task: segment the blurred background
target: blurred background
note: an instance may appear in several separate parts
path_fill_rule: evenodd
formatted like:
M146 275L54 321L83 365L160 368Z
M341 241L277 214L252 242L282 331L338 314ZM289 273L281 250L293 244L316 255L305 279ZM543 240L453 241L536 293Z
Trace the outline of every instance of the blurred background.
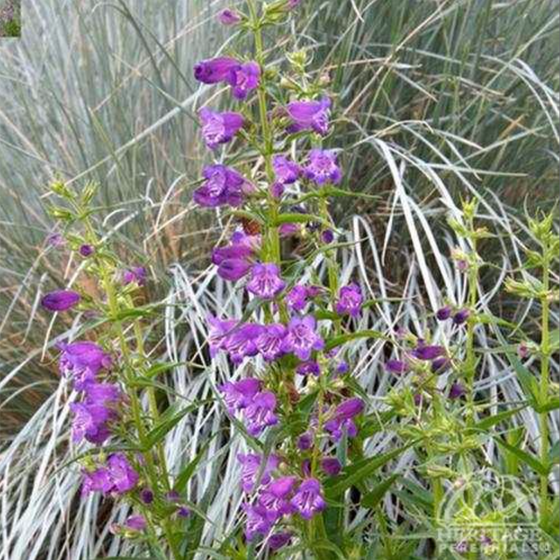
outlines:
M208 250L217 237L212 218L192 207L189 193L198 178L204 151L200 144L193 115L206 94L191 77L194 62L227 47L233 31L219 26L215 15L229 3L204 0L25 0L22 39L0 39L0 380L3 421L0 436L9 439L59 384L55 365L40 351L48 338L70 326L60 317L55 326L36 308L42 292L66 285L70 264L62 252L47 251L45 240L56 225L46 212L48 183L58 177L81 189L88 181L100 182L99 224L111 229L122 259L148 264L152 277L150 298L156 298L173 288L168 272L175 262L191 272L206 266ZM518 219L538 208L550 209L558 194L558 2L551 0L348 0L344 2L304 0L302 17L273 43L307 50L311 68L329 77L336 100L337 137L331 143L345 147L346 188L376 196L369 199L338 199L333 209L343 226L355 212L367 219L376 244L385 249L385 281L395 289L410 280L411 268L422 246L429 262L431 241L447 234L445 201L474 195L482 201L482 213L503 225L500 237L487 242L486 253L496 251L498 261L514 254L525 233ZM500 300L503 312L515 318L518 304ZM395 168L407 202L395 193Z

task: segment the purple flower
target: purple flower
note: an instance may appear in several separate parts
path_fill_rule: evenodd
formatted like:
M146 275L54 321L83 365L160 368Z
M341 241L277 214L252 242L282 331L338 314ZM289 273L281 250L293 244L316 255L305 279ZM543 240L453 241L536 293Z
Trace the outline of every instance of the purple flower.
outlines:
M177 515L182 518L186 518L190 516L191 514L191 510L188 508L184 506L179 506L177 509Z
M305 520L309 520L316 514L320 512L327 506L323 496L320 482L317 479L309 478L302 482L293 498L292 497L291 503Z
M262 240L260 235L248 235L243 232L239 231L232 235L230 244L224 247L215 248L212 253L212 262L216 265L220 265L225 261L233 260L235 261L239 260L248 262L261 247Z
M312 447L313 441L313 435L307 432L298 437L297 444L298 449L302 450L303 451L308 450Z
M46 309L54 312L67 310L75 306L80 301L81 297L77 292L69 290L56 290L45 295L41 300L41 305Z
M232 415L237 411L245 408L249 405L260 390L261 384L260 380L252 378L248 378L237 382L227 382L219 387L220 392L222 392L228 410Z
M278 229L281 237L290 237L298 234L301 230L301 225L294 223L282 223Z
M150 489L146 488L141 490L140 494L140 498L143 503L147 505L151 504L152 503L154 499L154 495L152 491Z
M329 123L331 100L324 96L320 101L297 101L289 103L287 107L287 112L293 123L288 127L288 131L292 133L311 129L321 135L325 136L329 130Z
M232 26L237 24L241 21L241 17L235 10L229 9L225 9L220 12L218 17L219 21L224 25L228 26Z
M122 391L117 384L105 383L92 383L85 386L86 400L89 403L115 407L119 404L123 397Z
M82 244L79 248L79 252L81 256L85 257L89 257L90 256L94 253L94 249L92 245L86 244Z
M446 356L442 356L433 360L432 363L431 368L432 372L441 374L442 373L447 369L450 364L449 360Z
M245 528L245 535L247 540L251 541L258 535L266 536L272 528L273 523L269 518L267 514L268 513L265 507L259 504L254 505L244 504L242 506L247 516Z
M420 345L410 353L417 359L427 361L432 360L436 358L445 354L445 347L435 345L429 346Z
M331 476L336 476L342 470L342 466L340 462L337 458L323 458L321 461L321 468L326 475Z
M301 174L301 169L298 164L282 155L275 155L273 159L273 167L277 182L283 185L291 184L297 181Z
M335 150L328 150L314 149L310 151L309 162L304 170L305 177L320 185L327 183L339 184L342 179L342 173L337 163L337 156Z
M449 392L449 398L453 400L460 398L466 395L466 390L464 386L460 383L456 382L452 384L452 385Z
M276 398L273 392L265 391L256 395L244 411L247 430L251 436L259 436L265 428L274 425L278 423L278 419L274 412L276 405Z
M296 371L297 374L306 376L311 375L318 377L321 371L318 362L313 360L309 360L301 363L297 366Z
M321 239L325 244L329 244L333 242L335 238L333 231L329 229L325 230L321 233Z
M335 372L338 375L342 375L346 374L349 370L349 365L347 361L343 360L342 360L336 365Z
M238 258L233 258L231 259L226 259L220 262L217 272L220 277L228 281L236 281L242 278L248 274L252 268L252 264L246 260Z
M409 365L405 362L400 360L392 359L385 362L385 368L388 372L399 375L405 373L409 371Z
M251 271L251 277L247 285L247 290L254 295L263 299L272 299L285 288L286 284L280 277L280 269L277 264L269 263L259 263L254 265Z
M125 524L125 528L134 531L140 532L145 530L147 526L146 519L141 515L132 515L127 518Z
M461 325L465 323L468 319L470 315L470 311L467 309L463 309L458 311L457 311L453 317L453 323L456 325Z
M293 507L289 501L293 489L296 483L296 477L292 476L284 476L270 483L260 494L258 503L266 508L268 517L274 522L283 516L292 513Z
M195 79L206 84L214 84L228 80L231 71L240 66L239 62L235 59L228 57L220 57L209 60L204 60L195 65L194 70L194 75Z
M65 244L65 240L62 234L58 232L53 232L49 234L48 234L45 240L48 246L57 248L62 246Z
M360 288L357 284L353 283L340 289L338 301L337 301L335 306L336 312L340 315L349 315L355 318L360 314L364 299Z
M218 145L226 143L232 140L239 130L243 127L244 119L241 114L232 112L216 112L207 108L203 108L198 112L202 122L202 131L206 144L209 149L215 149Z
M101 444L109 438L111 434L108 426L108 422L116 417L116 412L101 404L81 403L70 403L70 409L74 416L72 424L72 438L74 442L79 442L85 439L90 442L97 445Z
M301 361L308 361L313 350L321 351L324 347L324 340L316 333L316 319L309 315L302 317L293 317L290 321L288 327L288 333L284 340L283 347L284 351L294 353Z
M266 465L262 468L263 457L256 454L240 454L236 457L242 465L241 485L244 492L251 492L256 489L257 483L265 485L269 483L271 479L271 473L278 468L281 459L276 455L271 455L267 458Z
M364 404L362 400L358 398L352 398L339 405L335 410L332 418L325 423L324 428L330 434L334 441L339 441L345 432L349 438L357 436L357 428L354 422L353 418L361 413L364 408Z
M256 342L258 338L264 331L264 327L256 324L248 323L235 328L226 338L224 343L224 347L233 363L237 365L243 362L246 357L254 357L258 352L258 348Z
M139 479L139 476L123 453L114 453L109 456L107 463L110 477L113 485L112 492L119 494L125 493L133 489L136 485Z
M445 306L437 311L436 313L436 317L438 321L445 321L449 319L451 315L452 311L451 307L449 306Z
M201 206L209 208L215 208L220 206L229 205L235 207L240 206L243 201L243 188L246 182L245 178L232 168L219 164L204 166L203 173L205 180L202 186L194 191L193 196L194 201Z
M244 100L250 92L259 86L261 71L260 66L255 62L248 62L248 63L234 67L230 71L227 81L232 86L232 93L235 98L240 100Z
M287 331L286 327L282 324L270 324L265 326L263 331L256 340L256 345L260 354L263 356L266 361L273 361L283 355L282 343Z
M217 355L219 351L225 349L225 344L227 340L227 336L237 324L237 321L233 320L226 320L224 321L210 315L207 318L209 329L208 342L210 350L210 355L213 359Z
M307 300L309 293L307 287L302 285L296 285L286 294L285 301L287 306L290 310L299 312L303 311L307 304Z
M140 286L144 285L146 282L147 272L145 267L138 266L140 267L134 267L125 271L124 272L122 281L124 285L135 283Z
M268 540L268 545L271 550L274 551L278 550L290 542L292 538L292 533L286 532L280 532L282 533L277 533L270 536Z
M99 372L104 368L110 367L112 363L111 357L104 352L102 348L93 342L86 341L67 344L63 343L57 345L62 352L59 362L59 368L62 374L72 377L74 388L78 391L85 390L90 383L94 381Z
M93 492L100 492L106 495L110 493L113 487L113 483L109 474L109 469L102 467L91 471L83 470L83 480L81 490L81 495L86 496Z

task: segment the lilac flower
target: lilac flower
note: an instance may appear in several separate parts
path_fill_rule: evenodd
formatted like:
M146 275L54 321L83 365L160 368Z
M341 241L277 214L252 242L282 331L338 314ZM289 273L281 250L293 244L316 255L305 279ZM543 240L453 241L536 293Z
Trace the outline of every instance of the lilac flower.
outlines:
M226 338L224 344L224 349L228 352L229 356L233 363L237 365L243 362L246 357L254 357L258 352L258 348L256 342L258 338L264 331L264 327L256 324L248 323L235 328Z
M221 320L210 315L207 318L209 329L208 342L210 350L210 355L213 359L217 355L220 350L225 349L225 345L227 340L227 336L237 324L237 321L233 320Z
M259 504L254 505L244 504L242 506L247 516L245 528L245 535L247 540L251 541L258 535L266 536L270 531L274 523L269 518L267 514L268 513L265 507Z
M333 457L334 458L323 458L321 461L321 468L326 475L330 476L335 476L339 474L342 469L342 465L338 459Z
M336 365L335 372L338 375L342 375L346 374L349 370L349 365L347 361L343 360L342 360Z
M124 285L135 283L140 286L144 285L146 281L147 273L146 268L141 266L137 267L134 267L125 271L124 272L122 281Z
M203 173L205 180L202 186L194 191L193 196L194 201L202 207L213 208L228 205L235 207L240 206L243 201L243 188L246 182L245 178L239 174L236 170L220 164L204 166Z
M151 504L152 503L154 499L154 495L151 489L146 488L140 491L140 498L143 503L147 505Z
M385 362L385 368L388 372L399 375L405 373L409 371L409 365L405 362L400 360L392 359Z
M80 301L81 297L77 292L69 290L56 290L45 295L41 300L41 305L46 309L54 312L67 310L75 306Z
M105 383L92 383L85 386L86 400L88 403L116 407L123 398L123 393L117 384Z
M271 263L259 263L254 265L251 271L251 277L247 285L247 290L251 293L263 299L272 299L285 288L286 284L280 277L280 269L278 265Z
M283 348L286 352L294 353L301 361L308 361L313 350L319 351L324 348L324 341L316 331L316 319L309 315L302 317L293 317L290 321L288 327L288 333L284 339Z
M275 155L273 159L273 167L277 182L283 185L291 184L297 181L301 173L301 169L299 165L286 157L281 155Z
M228 80L232 70L241 66L237 60L230 57L219 57L209 60L205 60L196 64L194 68L194 76L196 80L206 84L214 84Z
M113 483L109 474L109 469L102 467L91 471L83 470L83 480L81 490L81 495L86 496L93 492L100 492L106 495L110 493L113 487Z
M266 465L262 468L263 457L256 454L240 454L236 457L242 465L241 485L244 492L251 492L256 489L257 483L265 485L269 483L271 479L271 473L278 468L281 459L276 455L271 455L267 457Z
M360 288L357 284L353 283L340 288L339 297L335 306L336 312L340 315L349 315L355 319L360 314L364 299Z
M280 532L282 533L277 533L270 536L268 540L268 545L271 550L274 551L278 550L290 542L293 536L293 534L289 532Z
M259 497L259 504L266 508L269 519L275 521L285 515L292 513L293 507L289 501L293 489L296 483L296 477L292 476L286 476L278 479L268 485L261 493Z
M278 419L274 412L276 405L276 398L273 392L265 391L256 395L244 411L247 430L250 435L255 436L260 435L265 428L274 425L278 423Z
M452 385L449 392L449 398L453 400L463 397L466 393L466 389L465 388L461 383L457 382L456 382L452 384Z
M261 70L259 65L255 62L248 62L248 63L234 67L230 70L229 75L227 80L232 88L232 93L235 98L240 100L244 100L250 92L258 87L260 82Z
M309 478L302 482L293 498L292 497L291 503L305 520L309 520L316 514L322 511L327 506L323 496L320 482L314 478Z
M101 444L109 438L111 434L110 430L108 426L108 422L116 417L116 413L107 407L101 404L79 403L70 403L70 409L74 416L72 424L72 438L74 442L79 442L85 439L90 442L97 445Z
M94 249L92 245L86 244L82 244L79 248L79 252L81 256L86 257L86 258L90 256L94 253Z
M48 234L45 240L48 246L57 248L62 246L65 244L65 240L62 234L58 232L53 232L49 234Z
M465 323L468 319L470 315L470 311L467 309L462 309L458 311L457 311L453 317L453 323L456 325L461 325Z
M252 264L246 260L238 258L233 258L231 259L226 259L220 262L217 272L220 277L228 281L236 281L242 278L248 274L252 268Z
M59 368L62 374L68 376L72 376L74 388L78 391L85 390L90 383L94 381L99 372L104 368L110 367L112 363L111 357L104 352L102 348L93 342L86 341L84 342L77 342L68 344L62 343L58 345L62 352L59 362Z
M289 103L287 107L287 112L293 122L288 128L288 132L292 133L311 129L324 137L329 132L329 123L331 100L324 96L320 101L297 101Z
M232 112L216 112L207 108L203 108L198 112L202 122L202 133L208 148L213 150L219 145L231 141L238 131L243 127L244 119L241 114Z
M301 4L302 0L288 0L288 1L287 5L288 9L293 9L297 7Z
M273 361L283 355L282 343L287 331L286 327L282 324L270 324L265 326L263 331L256 340L256 345L260 354L263 356L266 361Z
M299 437L297 441L297 448L303 451L308 450L312 447L313 441L313 435L308 432L306 432Z
M282 223L278 229L281 237L290 237L298 234L301 230L301 225L294 223Z
M124 525L126 529L140 532L146 530L147 525L146 519L141 515L130 515L127 519Z
M219 387L220 392L222 392L228 411L232 414L247 407L260 390L261 384L260 380L252 378L248 378L237 382L227 382Z
M224 247L215 248L212 253L212 263L218 266L227 260L248 260L252 258L256 252L260 249L262 240L260 235L248 235L241 231L235 231L231 238L230 244Z
M529 347L526 342L522 341L518 346L517 351L519 358L523 359L527 358L530 354L530 350Z
M318 363L314 360L310 360L301 363L297 366L296 371L297 374L306 376L311 375L318 377L321 371Z
M232 26L237 24L241 21L241 17L235 10L229 9L225 9L220 12L218 17L219 21L224 25L228 26Z
M449 319L451 315L452 311L451 307L449 306L445 306L437 311L436 313L436 317L438 321L445 321Z
M340 168L337 163L337 153L333 150L312 149L310 153L309 158L309 162L304 170L305 177L319 185L323 185L329 183L338 184L342 179L342 173Z
M436 358L445 354L445 348L441 346L434 345L428 346L420 345L415 349L411 353L416 359L427 361L432 360Z
M139 476L123 453L114 453L109 456L107 462L108 471L113 485L112 492L119 494L125 493L133 489L136 485L139 479Z
M307 304L307 300L309 292L307 287L302 285L295 285L288 293L285 298L285 302L287 306L290 310L299 312L303 311Z
M358 398L353 398L344 402L337 407L334 412L333 417L324 424L325 431L330 434L334 441L339 441L345 432L349 438L357 436L357 428L354 422L353 418L361 413L364 408L364 404L362 400Z

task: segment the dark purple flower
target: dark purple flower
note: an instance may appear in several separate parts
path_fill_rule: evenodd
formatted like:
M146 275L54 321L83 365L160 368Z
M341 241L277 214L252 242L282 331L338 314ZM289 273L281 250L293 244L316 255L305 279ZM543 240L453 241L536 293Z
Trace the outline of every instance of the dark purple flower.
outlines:
M123 276L122 281L124 285L135 283L140 286L144 285L146 281L147 273L146 268L141 266L137 267L134 267L123 272Z
M426 346L424 345L420 345L410 353L417 359L427 361L432 360L445 354L445 348L441 346L433 345Z
M41 305L46 309L54 312L67 310L75 306L80 301L81 297L77 292L69 290L56 290L45 295L41 300Z
M227 80L232 88L232 93L235 98L240 100L244 100L250 92L258 87L260 82L261 70L259 65L255 62L248 62L248 63L240 65L231 69Z
M111 357L99 346L93 342L86 341L82 342L76 342L68 344L64 343L57 345L62 352L59 362L59 368L62 374L72 378L74 388L78 391L85 390L89 384L93 382L98 374L102 369L110 367L112 363Z
M276 533L270 536L268 540L268 545L271 550L274 551L278 550L290 542L293 536L292 533L286 532L282 532L280 533Z
M227 260L243 260L248 262L261 247L262 240L260 235L248 235L243 232L239 231L233 234L229 246L215 248L212 253L212 262L216 265L220 265Z
M313 443L313 437L311 433L306 432L299 437L297 441L297 448L303 451L308 450L312 447Z
M445 356L441 356L433 360L431 368L432 372L437 373L442 373L447 369L450 364L450 363L449 359Z
M107 462L107 466L110 478L113 484L112 492L119 494L125 493L133 489L136 485L139 479L139 476L123 453L114 453L109 456Z
M283 185L291 184L297 181L301 174L301 169L298 164L284 156L280 155L275 155L273 159L273 166L277 182Z
M329 244L333 242L335 238L333 231L329 229L325 230L321 233L321 239L325 244Z
M340 168L337 163L337 153L333 150L312 149L310 153L308 163L304 170L305 177L319 185L329 183L338 184L342 179L342 173Z
M419 406L421 405L423 401L423 397L422 394L418 393L415 393L413 398L415 406Z
M343 375L349 372L349 365L347 361L343 360L342 360L336 365L335 372L338 375Z
M452 311L451 307L449 306L445 306L437 311L436 313L436 317L438 321L445 321L449 319L451 315Z
M463 541L458 542L454 548L457 553L462 554L467 553L469 550L469 544L467 540L461 540Z
M146 488L141 490L140 494L140 498L143 503L147 505L151 504L152 503L154 499L154 495L152 491L150 489Z
M284 340L283 347L284 351L294 353L301 361L308 361L313 350L319 351L324 348L324 342L320 335L316 333L316 321L313 316L308 315L303 317L293 317L288 324L288 333Z
M113 483L107 468L103 467L91 471L83 470L83 480L81 490L81 495L86 496L93 492L100 492L106 495L110 493L113 488Z
M301 285L295 285L287 294L285 298L285 302L287 306L291 310L300 312L304 310L307 304L308 294L308 287Z
M234 320L221 320L210 315L207 318L209 329L208 342L210 350L210 355L213 359L219 352L219 351L225 349L225 345L227 340L227 335L234 329L238 322Z
M331 419L325 422L324 429L330 434L334 441L339 441L345 432L349 438L357 436L357 428L354 422L353 418L361 413L364 408L364 404L362 400L358 398L352 398L340 404L335 410Z
M278 423L278 419L274 412L276 405L276 398L273 392L265 391L256 395L244 411L247 430L251 436L259 436L265 428L274 425Z
M349 315L355 318L360 314L364 299L360 288L357 284L353 283L343 287L340 290L338 299L335 306L336 312L340 315Z
M269 518L267 514L268 513L265 507L259 504L253 505L243 504L242 507L246 514L247 518L245 528L245 537L250 541L254 539L257 535L266 536L270 531L274 523Z
M237 411L245 408L249 405L260 390L261 384L260 380L252 378L248 378L237 382L227 382L219 387L220 392L222 392L228 410L232 415Z
M226 166L219 164L205 166L203 170L203 174L205 181L202 186L194 191L193 196L194 201L201 206L211 208L227 205L235 207L239 206L243 203L244 187L247 180L235 170Z
M256 340L256 345L260 354L263 356L266 361L273 361L283 355L282 343L287 331L286 327L282 324L270 324L264 326L264 330L258 337Z
M320 512L327 506L323 496L320 482L317 479L309 478L302 482L291 501L292 504L304 519L309 520L316 514Z
M271 479L271 473L278 468L281 459L276 455L270 455L267 459L266 466L262 467L263 456L255 454L240 454L236 457L242 465L241 485L244 492L251 492L256 489L257 483L265 485L269 483Z
M341 472L342 466L340 462L337 458L323 458L321 461L321 468L326 475L331 476L335 476Z
M318 377L321 371L318 362L313 360L309 360L301 363L297 366L296 371L297 374L306 376L311 375Z
M331 101L326 96L319 101L297 101L289 103L287 107L287 112L293 123L287 128L290 133L311 129L323 136L327 134L329 130L329 122Z
M409 365L405 362L401 360L392 359L385 362L385 368L388 372L399 375L405 373L409 371Z
M251 270L251 277L246 287L249 292L263 299L272 299L285 288L286 284L280 277L280 269L278 265L271 263L256 263Z
M141 515L132 515L127 518L125 524L125 528L134 531L140 532L145 530L147 526L146 519Z
M228 80L232 70L240 66L239 62L235 59L228 57L220 57L209 60L205 60L196 64L194 68L194 73L195 79L206 84L214 84Z
M466 390L464 386L460 383L456 382L452 384L452 385L449 392L449 398L453 400L460 398L466 395Z
M262 325L247 323L235 328L226 338L224 345L224 349L228 352L229 356L233 363L237 365L243 362L246 357L254 357L258 352L258 348L256 342L259 336L263 333L264 329Z
M178 491L174 490L169 490L165 495L166 500L170 502L175 503L179 502L181 499L181 497Z
M74 442L79 442L85 439L93 444L100 445L110 437L111 433L107 423L116 417L116 413L109 408L101 404L75 403L70 403L70 409L74 416L72 423L72 438Z
M244 124L244 119L241 114L232 112L216 112L207 108L203 108L198 112L202 122L202 133L208 148L213 150L219 145L231 141Z
M232 26L237 24L241 21L241 17L235 10L229 9L225 9L220 12L218 17L219 21L224 25L228 26Z
M90 256L94 253L94 249L92 245L86 244L82 244L79 248L79 252L81 256L85 257L89 257Z
M252 268L252 264L248 261L244 259L239 259L233 258L231 259L226 259L220 262L217 271L218 275L225 280L230 281L236 281L242 278L248 274Z
M182 518L186 518L190 516L191 515L191 511L188 507L184 506L179 506L177 509L177 515Z
M470 315L470 311L467 309L462 309L458 311L457 311L453 317L453 323L456 325L461 325L465 323L468 319Z
M266 508L268 517L274 522L283 516L292 513L293 507L289 501L293 489L296 483L296 477L292 476L286 476L280 478L269 484L266 488L261 491L259 498L259 504Z

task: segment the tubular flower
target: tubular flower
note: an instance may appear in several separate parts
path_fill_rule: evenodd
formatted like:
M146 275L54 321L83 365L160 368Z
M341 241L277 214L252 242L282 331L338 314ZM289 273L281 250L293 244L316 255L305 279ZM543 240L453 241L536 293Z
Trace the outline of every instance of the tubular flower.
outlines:
M247 423L247 430L250 435L257 436L261 434L266 427L274 425L278 423L278 419L274 412L276 405L276 397L271 391L264 391L256 395L244 411L245 419Z
M206 84L214 84L229 80L230 72L240 66L239 62L235 59L230 57L220 57L209 60L202 61L195 65L194 70L194 76L196 80Z
M227 80L232 88L232 94L236 99L243 100L247 97L250 92L254 90L259 86L261 73L260 66L255 62L248 62L248 63L234 67L230 71Z
M140 267L134 267L125 271L124 271L122 279L123 284L126 285L133 283L135 283L140 286L144 285L146 282L147 272L145 267L138 266Z
M220 386L219 389L223 395L228 411L232 414L247 407L253 400L260 390L261 386L260 380L253 378L248 378L237 382L228 382Z
M415 349L411 353L414 357L420 360L426 361L430 361L445 354L445 348L441 346L434 345L428 346L420 345Z
M385 368L388 372L399 375L402 374L407 373L410 369L408 364L402 360L390 359L385 364Z
M277 295L285 288L286 284L280 277L280 269L278 265L271 263L259 263L254 265L251 271L251 277L247 285L247 290L254 295L263 299L272 299Z
M251 323L247 323L240 326L232 331L226 338L224 345L224 349L228 352L229 356L233 363L237 365L243 362L246 357L253 357L258 353L257 340L259 336L263 333L264 327L260 325Z
M337 153L333 150L312 149L309 155L309 161L304 170L305 177L319 185L323 185L329 183L338 184L342 179L342 173L340 168L337 163Z
M353 283L343 287L340 290L339 297L335 306L336 312L340 315L349 315L355 319L360 314L364 300L360 287L357 284Z
M309 520L326 507L326 503L322 493L321 483L317 479L309 478L302 482L291 501L291 503L303 518Z
M62 374L72 378L74 388L78 391L83 391L93 382L101 370L105 368L109 368L112 364L111 357L99 346L93 342L86 341L82 342L75 342L69 344L63 343L57 345L62 352L59 362L59 368Z
M193 196L194 201L202 207L213 208L227 205L235 207L242 205L244 194L244 187L246 183L246 179L233 169L219 164L206 166L203 170L203 177L206 179L202 186L194 191Z
M229 9L225 9L220 12L218 19L223 25L230 26L236 25L241 22L241 17L235 10Z
M41 305L47 310L55 312L68 310L78 304L82 297L77 292L69 290L56 290L45 295L41 300Z
M282 185L291 184L297 181L301 174L301 169L299 165L285 156L277 155L273 159L273 168L275 173L276 181Z
M256 345L260 354L261 354L266 361L273 361L283 355L282 344L287 331L286 327L282 324L271 324L265 326L263 332L258 337L256 341Z
M288 128L289 133L293 133L310 129L323 136L328 135L331 102L329 98L324 97L319 101L295 101L288 104L287 109L288 114L293 122Z
M304 317L293 317L290 321L288 327L288 332L283 344L283 349L287 352L294 353L300 360L307 361L310 357L313 350L319 351L324 348L324 341L316 331L316 321L313 316L309 315Z
M263 459L262 455L252 454L240 454L236 456L242 466L241 486L244 492L251 492L255 490L258 485L265 485L269 483L271 479L271 473L277 469L280 463L280 458L276 455L271 455L266 459L266 464L263 469Z
M242 507L247 516L245 528L245 535L248 541L253 540L257 535L266 536L270 531L272 529L273 523L269 518L267 514L268 513L265 507L259 504L253 505L243 504Z
M268 485L265 489L261 491L258 502L267 509L269 518L275 521L285 515L292 513L294 509L293 505L289 501L294 487L296 483L296 477L292 476L286 476L278 479Z
M203 108L199 110L199 115L202 122L202 133L205 141L208 148L213 150L221 144L227 143L232 140L237 133L244 125L244 119L241 114L233 112L216 112L207 108Z
M354 422L353 418L361 413L364 408L364 404L362 400L358 398L353 398L344 402L337 407L332 418L325 423L324 428L330 434L334 441L339 441L345 432L350 437L355 437L357 434L357 428Z
M96 469L92 471L83 471L84 479L81 492L84 497L93 492L100 492L105 495L112 494L123 494L133 489L139 480L139 476L123 453L115 453L108 456L107 465Z

